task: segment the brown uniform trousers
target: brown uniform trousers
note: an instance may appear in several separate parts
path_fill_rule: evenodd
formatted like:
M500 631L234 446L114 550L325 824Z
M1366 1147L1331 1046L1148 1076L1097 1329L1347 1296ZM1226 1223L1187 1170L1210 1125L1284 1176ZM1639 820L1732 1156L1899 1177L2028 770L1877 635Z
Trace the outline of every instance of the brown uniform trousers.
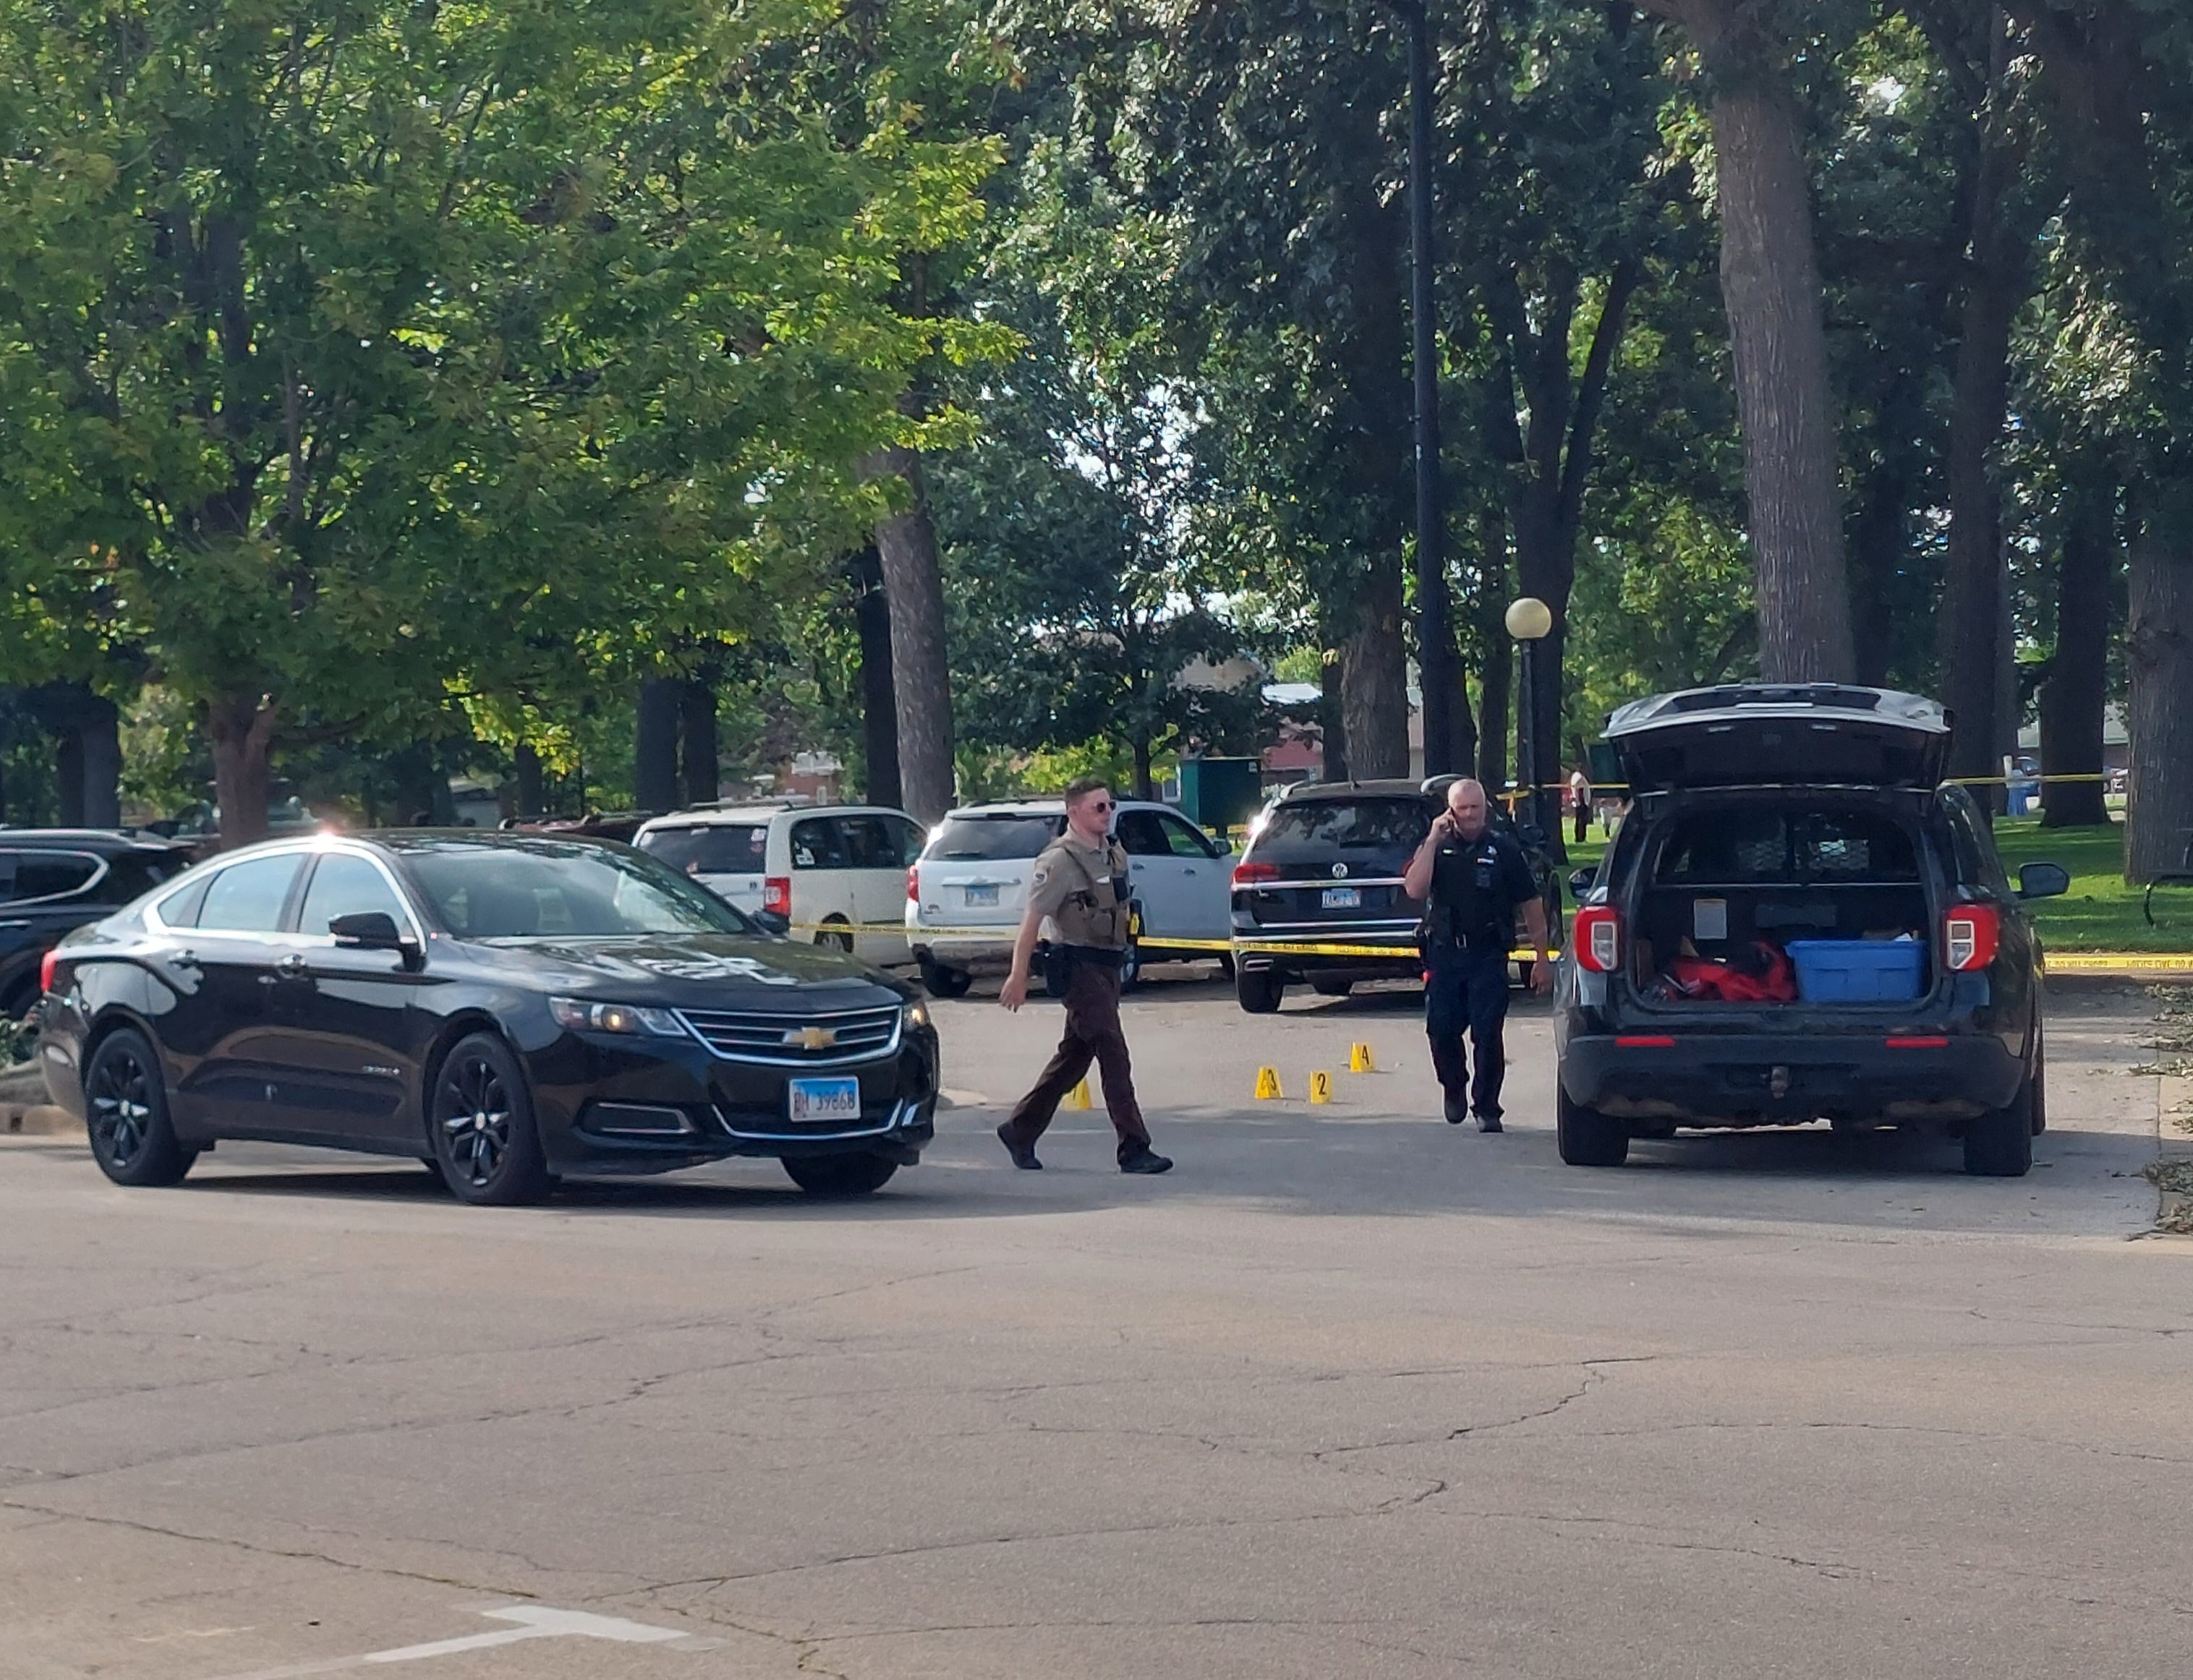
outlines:
M1130 1054L1119 1019L1120 976L1118 968L1086 961L1074 962L1064 1003L1065 1031L1058 1049L1037 1083L1016 1107L999 1134L1013 1148L1032 1147L1051 1123L1058 1103L1085 1077L1093 1060L1099 1068L1105 1105L1118 1136L1118 1158L1125 1161L1150 1147L1150 1140L1133 1090Z

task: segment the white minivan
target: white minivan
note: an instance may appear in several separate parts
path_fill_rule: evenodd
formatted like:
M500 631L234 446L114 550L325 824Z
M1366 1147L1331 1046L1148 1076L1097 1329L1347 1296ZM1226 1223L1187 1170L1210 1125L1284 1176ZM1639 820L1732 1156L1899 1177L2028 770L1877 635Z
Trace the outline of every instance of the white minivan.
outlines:
M793 937L835 946L880 966L904 965L913 959L907 940L899 931L908 870L920 854L925 836L913 819L897 809L850 805L816 806L782 803L684 811L650 820L636 832L633 845L697 880L741 910L781 915L793 926ZM884 923L890 931L862 931Z
M950 812L936 829L906 882L905 921L909 942L926 988L941 997L963 996L975 974L1004 970L1022 917L1034 859L1064 829L1064 802L1053 798L971 806ZM1222 946L1230 937L1230 848L1206 835L1183 814L1159 803L1125 800L1114 810L1113 834L1128 856L1133 896L1140 912L1139 933L1122 974L1131 985L1143 962L1210 959L1213 951L1167 945L1169 940L1192 940Z

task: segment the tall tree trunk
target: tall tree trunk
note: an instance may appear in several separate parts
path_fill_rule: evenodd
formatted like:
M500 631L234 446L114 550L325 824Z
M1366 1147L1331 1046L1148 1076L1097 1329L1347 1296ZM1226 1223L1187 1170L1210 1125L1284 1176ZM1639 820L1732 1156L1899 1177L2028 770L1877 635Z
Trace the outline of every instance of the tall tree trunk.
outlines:
M870 458L871 476L895 475L904 480L910 499L903 511L888 516L875 527L874 538L888 603L899 768L905 809L925 826L939 822L953 802L955 788L954 740L940 557L919 455L912 450L893 446Z
M1483 662L1480 681L1480 719L1477 777L1495 795L1507 785L1514 655L1503 621L1509 587L1507 527L1499 509L1489 505L1480 511L1477 601L1477 637Z
M2193 479L2166 484L2135 529L2130 556L2126 656L2130 680L2127 879L2136 884L2184 867L2188 843L2193 840Z
M1763 676L1769 681L1851 680L1855 670L1837 472L1835 402L1829 374L1801 112L1777 58L1784 43L1766 37L1754 0L1656 0L1654 8L1686 24L1715 83L1711 106L1721 228L1721 275L1744 432Z
M543 765L538 751L528 743L519 742L514 749L515 809L512 814L521 818L542 814L546 809Z
M264 838L268 831L271 745L278 713L273 705L261 696L245 693L220 694L208 703L206 722L213 751L220 846L226 850Z
M680 757L685 803L696 806L714 802L719 797L720 785L717 725L716 674L711 671L687 679L680 687Z
M1321 735L1321 776L1327 781L1348 780L1351 774L1343 697L1345 663L1345 649L1329 646L1320 670L1320 684L1323 696L1320 709Z
M55 734L54 756L58 824L63 828L79 829L86 826L84 796L84 755L82 729L74 720L64 723Z
M669 812L679 806L678 737L682 683L677 678L656 677L644 679L639 689L635 722L635 747L633 797L636 809L654 813Z
M854 556L847 567L853 586L862 671L866 796L871 803L895 807L902 804L891 651L890 612L883 582L880 557L873 545Z
M1358 627L1348 640L1343 674L1343 707L1351 774L1358 780L1408 776L1410 770L1405 646L1402 635L1403 582L1400 555L1396 552L1374 560L1358 602Z
M1153 770L1153 756L1150 738L1147 734L1137 733L1131 743L1134 786L1133 797L1146 801L1157 797Z
M112 701L102 696L89 695L79 733L82 768L81 798L84 824L94 828L117 828L121 822L119 784L123 769L118 711Z
M396 805L394 821L397 826L432 826L438 824L440 804L447 801L446 791L439 802L435 795L438 769L432 745L417 742L389 757L385 765L392 782Z
M2115 487L2089 473L2077 489L2059 560L2055 646L2040 695L2040 758L2044 776L2073 775L2090 780L2043 784L2042 827L2100 826L2109 821L2103 776L2109 650L2118 552L2115 528Z

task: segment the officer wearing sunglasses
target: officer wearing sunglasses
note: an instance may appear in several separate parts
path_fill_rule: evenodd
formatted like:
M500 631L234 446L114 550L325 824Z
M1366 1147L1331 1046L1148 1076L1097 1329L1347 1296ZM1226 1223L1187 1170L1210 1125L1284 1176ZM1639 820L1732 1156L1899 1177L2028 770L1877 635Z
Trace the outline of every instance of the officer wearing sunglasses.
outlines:
M1026 1000L1034 953L1047 917L1059 929L1047 976L1053 991L1063 997L1066 1023L1062 1043L1043 1074L997 1133L1016 1166L1027 1171L1041 1169L1034 1149L1064 1096L1085 1077L1092 1060L1100 1071L1105 1104L1118 1136L1118 1164L1124 1174L1160 1174L1174 1163L1154 1151L1133 1089L1130 1056L1119 1014L1121 964L1130 931L1131 907L1127 859L1108 832L1114 803L1107 783L1094 778L1076 781L1066 790L1066 827L1035 861L1028 904L999 1003L1016 1012Z

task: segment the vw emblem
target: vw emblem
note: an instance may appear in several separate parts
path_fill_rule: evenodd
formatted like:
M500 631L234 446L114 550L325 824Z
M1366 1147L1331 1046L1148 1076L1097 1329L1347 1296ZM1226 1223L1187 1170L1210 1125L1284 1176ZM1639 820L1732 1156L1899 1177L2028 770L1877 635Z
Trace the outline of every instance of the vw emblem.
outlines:
M1331 866L1331 874L1335 878L1345 878L1348 873L1348 866L1343 862L1337 862Z

